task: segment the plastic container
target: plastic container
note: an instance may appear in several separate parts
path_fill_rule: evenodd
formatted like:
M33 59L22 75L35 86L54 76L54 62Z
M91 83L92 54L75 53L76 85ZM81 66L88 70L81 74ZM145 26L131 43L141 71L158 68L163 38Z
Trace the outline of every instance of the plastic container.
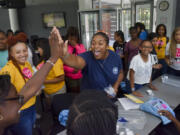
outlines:
M120 130L116 133L119 135L135 135L133 131L128 128L123 128L119 129Z
M127 110L129 111L122 110L118 110L118 116L117 127L118 125L119 129L124 128L128 128L134 130L132 129L136 129L140 130L143 129L146 122L146 118L145 113L139 110Z
M162 83L166 84L177 87L180 87L180 77L179 77L168 75L164 74L166 75L162 75L161 77Z

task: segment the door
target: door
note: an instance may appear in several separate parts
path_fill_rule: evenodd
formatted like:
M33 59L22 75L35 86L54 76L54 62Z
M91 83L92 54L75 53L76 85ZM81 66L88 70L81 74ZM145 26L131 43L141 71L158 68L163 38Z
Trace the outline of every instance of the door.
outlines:
M129 28L130 28L132 23L131 18L132 18L131 15L131 9L123 9L119 11L119 20L120 18L119 22L121 22L119 24L120 28L118 28L124 32L124 36L126 41L129 41L130 37L129 36Z
M79 21L80 33L82 41L82 42L87 50L88 48L89 50L90 46L91 39L93 35L93 34L97 32L98 29L99 31L99 12L97 11L84 11L86 12L81 11L79 14Z
M139 2L135 3L136 16L135 21L136 22L142 22L145 26L145 27L148 31L152 31L153 19L153 0L151 3L151 1L149 2Z
M109 9L105 10L102 10L101 15L102 13L101 18L102 22L101 20L102 25L99 26L101 26L101 30L105 32L107 34L108 34L109 40L109 42L110 40L109 45L113 45L114 39L114 34L116 30L117 32L118 28L118 23L119 25L118 20L119 20L118 17L117 11L119 10L113 9Z

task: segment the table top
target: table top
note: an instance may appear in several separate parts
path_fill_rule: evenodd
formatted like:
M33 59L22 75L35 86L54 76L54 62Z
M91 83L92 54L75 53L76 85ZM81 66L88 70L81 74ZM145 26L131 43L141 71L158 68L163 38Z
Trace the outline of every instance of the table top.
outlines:
M158 98L162 99L169 104L172 109L173 109L179 105L180 103L180 88L178 87L173 86L162 83L160 76L159 78L154 81L153 82L152 84L158 88L158 91L153 91L154 95L154 97L158 97ZM146 113L145 112L146 119L146 123L143 130L134 130L135 132L136 133L140 135L147 135L161 122L160 118L158 118L150 114ZM143 95L145 97L138 98L144 101L146 101L151 98L147 95L146 90L150 89L146 86L139 90ZM118 108L123 109L120 103L118 103Z

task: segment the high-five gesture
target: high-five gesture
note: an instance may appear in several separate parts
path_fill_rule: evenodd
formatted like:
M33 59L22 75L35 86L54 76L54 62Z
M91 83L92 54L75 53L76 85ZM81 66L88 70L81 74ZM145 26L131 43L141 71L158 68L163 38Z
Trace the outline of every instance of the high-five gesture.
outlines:
M57 57L56 51L57 52L59 52L58 55L58 57L61 57L62 58L67 55L67 45L68 41L65 42L65 44L60 34L58 29L55 27L54 27L51 33L49 38L49 42L52 47L51 48L51 55L55 57Z
M49 37L49 42L51 50L51 58L56 59L58 59L62 54L62 48L61 50L62 45L60 45L64 43L62 39L58 37L57 31L59 33L56 27L53 27L53 28Z

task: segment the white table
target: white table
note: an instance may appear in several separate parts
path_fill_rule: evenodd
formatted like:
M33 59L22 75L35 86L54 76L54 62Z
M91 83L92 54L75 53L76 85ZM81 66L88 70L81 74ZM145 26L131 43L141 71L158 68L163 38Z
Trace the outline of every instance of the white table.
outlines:
M158 89L158 91L153 91L155 97L161 98L162 99L168 103L172 109L173 109L178 106L179 103L180 105L180 88L168 85L161 82L161 78L159 78L154 81L153 80L153 85L155 85ZM158 118L150 114L146 113L145 114L147 121L145 125L143 130L135 130L135 134L136 133L140 135L148 135L159 123L160 125L161 120ZM145 97L140 98L141 100L146 101L150 98L146 93L146 90L149 89L149 88L145 86L139 90L144 96ZM118 105L118 107L121 109L123 109L119 102ZM180 80L179 81L180 83Z

